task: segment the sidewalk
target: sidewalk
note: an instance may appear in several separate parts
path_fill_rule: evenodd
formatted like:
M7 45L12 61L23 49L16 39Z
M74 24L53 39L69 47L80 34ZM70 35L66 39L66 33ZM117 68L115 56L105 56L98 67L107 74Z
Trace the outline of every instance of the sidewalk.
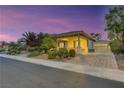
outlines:
M23 57L18 56L14 56L2 54L0 54L0 57L3 57L13 59L22 61L32 63L46 66L55 68L60 69L71 71L81 73L90 75L103 78L107 79L114 80L122 82L124 82L124 71L123 71L116 69L111 69L105 68L95 67L80 65L68 63L58 62L47 60L36 59Z

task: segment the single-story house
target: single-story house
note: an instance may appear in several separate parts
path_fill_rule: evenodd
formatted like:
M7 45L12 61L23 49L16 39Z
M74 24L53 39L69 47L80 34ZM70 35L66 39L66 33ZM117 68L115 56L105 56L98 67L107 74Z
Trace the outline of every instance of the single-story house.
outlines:
M89 52L93 52L94 50L94 41L95 41L91 36L87 34L83 31L74 31L70 32L67 32L53 35L57 38L57 49L62 48L67 48L68 50L71 49L75 49L75 50L77 54L87 54Z

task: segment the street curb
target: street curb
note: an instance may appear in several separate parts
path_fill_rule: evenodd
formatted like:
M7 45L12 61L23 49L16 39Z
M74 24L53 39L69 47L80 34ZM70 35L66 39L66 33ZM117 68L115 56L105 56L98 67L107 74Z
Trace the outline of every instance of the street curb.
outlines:
M64 70L76 72L89 75L98 77L106 79L108 79L117 81L124 82L124 71L123 71L116 69L101 68L99 67L93 67L85 65L84 67L84 65L80 65L68 63L58 62L48 60L38 59L29 58L17 56L13 56L4 54L0 54L0 57L8 58L17 60L21 61L35 64L42 65L55 68L59 69L63 69Z

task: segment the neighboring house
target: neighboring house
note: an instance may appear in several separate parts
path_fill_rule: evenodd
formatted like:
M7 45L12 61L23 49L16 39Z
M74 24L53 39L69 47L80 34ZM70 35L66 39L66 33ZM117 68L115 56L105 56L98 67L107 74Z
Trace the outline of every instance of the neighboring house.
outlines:
M106 40L99 40L100 41L96 41L94 44L95 52L98 53L107 53L111 52L111 50L109 44L110 41Z
M8 43L4 41L0 41L0 47L5 48L9 47L8 46Z
M81 54L87 54L87 53L92 51L93 53L94 49L94 45L93 42L95 41L91 36L82 31L72 31L74 32L69 32L58 34L53 35L57 38L57 49L60 48L75 49L76 53Z

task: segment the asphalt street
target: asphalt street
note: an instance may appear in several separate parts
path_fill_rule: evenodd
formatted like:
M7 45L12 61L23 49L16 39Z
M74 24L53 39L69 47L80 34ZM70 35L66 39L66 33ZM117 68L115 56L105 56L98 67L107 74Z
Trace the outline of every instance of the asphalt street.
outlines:
M100 78L84 74L74 72L63 70L58 69L45 66L29 63L19 61L5 58L0 57L0 87L3 88L106 88L119 87L124 88L124 83L116 81Z

